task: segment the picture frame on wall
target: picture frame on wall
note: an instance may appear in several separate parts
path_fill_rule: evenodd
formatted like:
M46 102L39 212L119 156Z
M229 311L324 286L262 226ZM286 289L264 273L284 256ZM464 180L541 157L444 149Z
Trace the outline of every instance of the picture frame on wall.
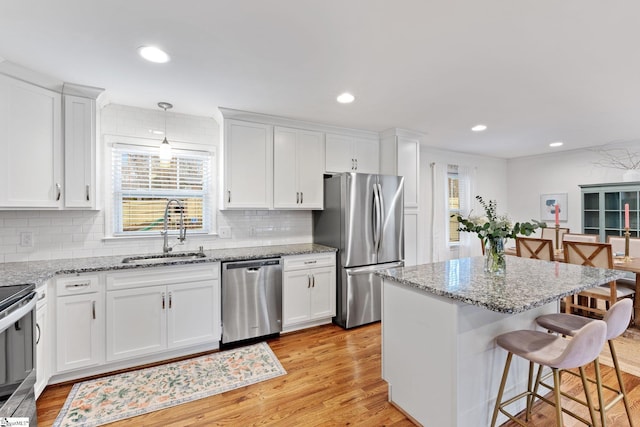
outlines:
M557 204L559 207L559 221L564 222L568 221L567 193L556 193L552 194L542 194L540 197L540 205L541 221L555 221L556 212L555 211Z

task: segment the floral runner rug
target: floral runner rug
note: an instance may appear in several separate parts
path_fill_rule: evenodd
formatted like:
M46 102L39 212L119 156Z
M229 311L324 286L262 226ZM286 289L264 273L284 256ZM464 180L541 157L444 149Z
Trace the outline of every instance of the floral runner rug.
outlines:
M74 385L64 405L54 423L53 427L72 426L96 426L174 406L259 382L287 374L273 352L265 341L261 343L181 361L81 382Z

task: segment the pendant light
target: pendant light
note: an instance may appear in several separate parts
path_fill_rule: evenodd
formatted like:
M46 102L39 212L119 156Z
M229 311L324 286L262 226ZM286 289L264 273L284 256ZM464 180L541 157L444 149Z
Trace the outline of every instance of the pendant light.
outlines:
M164 139L160 145L159 156L161 163L166 164L170 162L172 155L171 145L169 143L166 136L166 111L174 106L167 102L159 102L157 105L165 111L164 126Z

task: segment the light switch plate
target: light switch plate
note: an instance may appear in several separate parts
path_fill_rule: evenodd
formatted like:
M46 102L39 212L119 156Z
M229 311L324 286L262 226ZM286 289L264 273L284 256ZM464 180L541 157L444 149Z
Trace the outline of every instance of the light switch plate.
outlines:
M20 233L20 246L23 247L33 247L33 232L29 231L23 231L21 232Z

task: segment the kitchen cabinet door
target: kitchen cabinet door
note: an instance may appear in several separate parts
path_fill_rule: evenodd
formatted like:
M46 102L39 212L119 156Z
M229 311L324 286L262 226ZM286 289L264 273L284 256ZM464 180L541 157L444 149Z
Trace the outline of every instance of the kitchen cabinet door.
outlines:
M61 97L58 93L8 77L0 75L0 208L57 208L61 206L62 186L61 103Z
M323 205L323 133L317 132L278 127L274 128L274 209L321 209Z
M49 378L51 350L49 325L48 316L47 296L48 292L48 282L37 288L38 298L36 312L36 380L34 387L36 400L48 383Z
M301 194L300 203L301 207L305 209L323 209L323 188L324 138L322 133L309 131L300 131L298 138L297 151L297 167L298 187Z
M87 294L63 296L56 299L56 329L57 335L56 340L57 372L61 372L100 364L103 360L104 324L103 298L101 293L89 293Z
M223 209L268 209L272 207L273 165L273 126L229 119L224 123L224 166Z
M331 317L335 316L336 312L335 310L336 298L335 268L318 268L310 270L311 275L310 310L310 319L315 319Z
M167 348L167 336L166 311L168 303L165 286L111 291L107 292L106 302L107 312L107 325L106 329L107 349L107 361L119 360L158 352Z
M378 174L379 170L379 142L373 139L355 137L347 135L331 134L327 134L325 145L326 146L325 171L328 173L353 172Z
M299 207L298 161L297 149L298 147L298 131L294 129L275 127L274 133L274 208L279 209L294 209Z
M96 207L95 140L95 101L92 99L69 95L64 95L64 137L65 179L64 192L65 208L85 208L90 209Z
M379 173L379 145L378 141L360 138L356 138L353 143L353 156L356 162L356 166L355 171L359 173L366 173L375 174Z
M310 320L310 298L311 278L308 270L285 272L283 275L283 311L282 316L283 328L289 326L298 324Z
M219 329L216 324L214 289L218 282L213 283L209 281L192 282L167 286L168 298L167 322L168 328L168 335L167 342L168 348L176 348L208 342L215 342L220 340Z

